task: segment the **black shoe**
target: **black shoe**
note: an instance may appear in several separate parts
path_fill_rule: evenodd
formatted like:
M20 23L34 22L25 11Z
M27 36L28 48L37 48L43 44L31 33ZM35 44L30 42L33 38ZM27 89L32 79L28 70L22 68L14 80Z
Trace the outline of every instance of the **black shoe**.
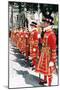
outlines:
M40 82L39 83L40 85L44 85L44 83Z
M33 70L35 70L34 66L32 69Z
M30 63L30 67L33 67L35 65L31 64Z
M43 84L43 85L47 83L47 80L40 79L39 84Z

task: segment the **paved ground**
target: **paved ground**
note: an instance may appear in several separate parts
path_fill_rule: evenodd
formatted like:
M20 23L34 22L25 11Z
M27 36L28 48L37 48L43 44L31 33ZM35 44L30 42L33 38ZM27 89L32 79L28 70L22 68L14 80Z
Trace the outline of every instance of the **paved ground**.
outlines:
M33 71L32 70L28 65L26 66L25 60L23 56L21 55L20 54L19 50L17 49L16 48L11 42L11 40L9 40L9 87L11 88L15 88L19 87L17 88L22 87L32 87L37 86L41 86L43 85L39 85L38 82L38 78L39 74ZM57 85L58 83L58 78L57 74L52 75L54 76L53 80L52 85ZM43 77L42 75L41 77Z

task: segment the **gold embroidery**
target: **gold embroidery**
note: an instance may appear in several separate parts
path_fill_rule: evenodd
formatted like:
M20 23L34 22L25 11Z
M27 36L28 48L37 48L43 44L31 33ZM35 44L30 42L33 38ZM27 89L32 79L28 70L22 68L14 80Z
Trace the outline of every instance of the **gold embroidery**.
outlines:
M52 52L56 52L56 49L55 49L53 50L52 51Z
M56 52L54 52L53 54L52 52L52 56L56 55Z
M51 57L54 59L56 59L56 56Z

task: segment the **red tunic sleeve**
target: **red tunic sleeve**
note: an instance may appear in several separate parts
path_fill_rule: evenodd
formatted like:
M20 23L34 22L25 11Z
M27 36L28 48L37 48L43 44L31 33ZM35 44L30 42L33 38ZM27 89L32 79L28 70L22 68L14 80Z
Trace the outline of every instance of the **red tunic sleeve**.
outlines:
M54 62L56 62L56 35L54 33L50 35L48 39L48 44L51 50L51 60Z

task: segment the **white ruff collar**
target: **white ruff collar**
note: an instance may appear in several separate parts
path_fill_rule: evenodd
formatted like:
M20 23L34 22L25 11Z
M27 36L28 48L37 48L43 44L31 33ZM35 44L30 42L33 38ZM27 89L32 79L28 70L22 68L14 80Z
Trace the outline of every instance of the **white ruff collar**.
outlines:
M44 28L44 31L48 31L47 32L52 30L52 26L51 25L49 26Z
M37 28L33 28L32 31L35 30L37 30Z

